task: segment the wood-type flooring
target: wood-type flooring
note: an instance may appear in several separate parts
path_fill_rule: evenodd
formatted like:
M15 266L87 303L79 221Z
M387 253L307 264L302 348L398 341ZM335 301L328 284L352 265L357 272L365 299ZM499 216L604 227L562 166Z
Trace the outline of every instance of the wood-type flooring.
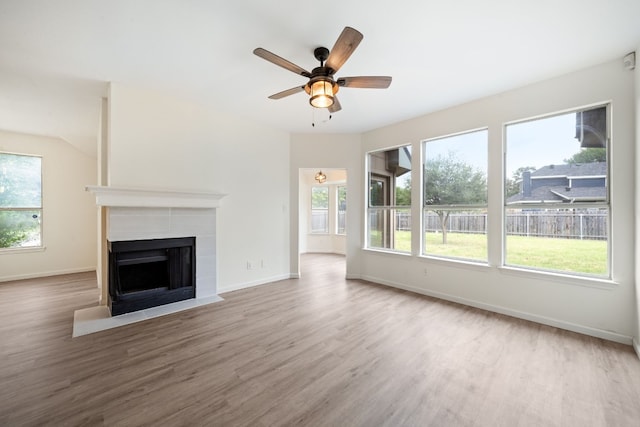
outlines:
M295 426L640 426L640 361L631 347L366 282L346 279L343 256L310 254L302 256L302 277L223 294L225 301L81 337L71 338L74 310L97 305L95 274L87 273L0 283L0 426Z

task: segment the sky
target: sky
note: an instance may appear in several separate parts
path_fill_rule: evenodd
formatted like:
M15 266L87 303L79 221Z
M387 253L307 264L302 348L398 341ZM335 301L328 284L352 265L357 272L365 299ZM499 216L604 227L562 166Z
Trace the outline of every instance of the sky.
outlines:
M537 168L552 164L563 164L569 158L581 150L579 139L575 139L576 123L576 116L574 112L566 114L550 117L539 120L524 122L508 125L506 129L507 153L507 176L511 177L513 171L520 167L527 166L533 166Z
M561 164L580 150L580 143L575 137L575 112L537 120L515 123L506 126L507 164L506 163L507 177L511 177L514 171L520 167L531 166L537 168L552 164ZM481 170L487 172L487 130L481 130L427 141L425 150L427 158L433 158L440 155L447 156L449 151L455 152L456 158Z
M580 143L575 137L576 112L569 113L506 125L505 129L506 141L506 177L511 179L514 171L521 167L533 167L537 169L550 164L564 164L566 160L581 150ZM457 159L487 173L488 147L487 143L488 131L485 129L426 141L425 155L427 159L437 157L441 155L447 157L449 152L453 152ZM397 186L403 187L406 180L410 179L410 174L405 174L398 179Z

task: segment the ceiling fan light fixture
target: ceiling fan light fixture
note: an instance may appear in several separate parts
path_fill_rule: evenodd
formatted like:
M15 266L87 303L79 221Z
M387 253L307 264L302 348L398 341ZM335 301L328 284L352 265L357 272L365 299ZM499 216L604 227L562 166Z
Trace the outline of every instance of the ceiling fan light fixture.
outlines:
M310 97L309 101L312 106L316 108L327 108L333 105L334 101L334 96L339 86L329 79L319 79L309 83L309 93Z

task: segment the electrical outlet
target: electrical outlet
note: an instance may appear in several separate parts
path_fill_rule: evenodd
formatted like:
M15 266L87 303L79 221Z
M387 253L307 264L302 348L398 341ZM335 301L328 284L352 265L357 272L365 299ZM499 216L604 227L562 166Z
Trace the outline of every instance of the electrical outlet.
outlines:
M261 260L261 268L265 268L266 266L266 264L264 260Z
M251 261L247 261L247 270L251 270L253 269L253 265Z
M428 270L429 269L425 268L423 270L423 275L426 276L428 275Z

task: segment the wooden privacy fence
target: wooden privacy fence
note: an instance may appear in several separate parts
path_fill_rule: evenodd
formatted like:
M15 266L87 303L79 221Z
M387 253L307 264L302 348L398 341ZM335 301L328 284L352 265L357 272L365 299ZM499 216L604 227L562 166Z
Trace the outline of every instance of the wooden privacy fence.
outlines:
M522 213L506 215L505 220L507 235L513 235L564 238L606 240L608 232L607 217L606 213L568 213ZM448 232L483 234L487 232L487 214L453 213L449 217L447 228ZM434 212L426 212L424 216L424 229L428 232L441 232L440 218ZM396 230L411 230L411 216L409 211L396 211Z
M557 237L579 239L587 239L606 240L608 232L607 219L607 215L599 213L557 213L553 214L535 213L522 213L518 214L511 214L506 216L506 229L508 235L536 236L545 237Z

